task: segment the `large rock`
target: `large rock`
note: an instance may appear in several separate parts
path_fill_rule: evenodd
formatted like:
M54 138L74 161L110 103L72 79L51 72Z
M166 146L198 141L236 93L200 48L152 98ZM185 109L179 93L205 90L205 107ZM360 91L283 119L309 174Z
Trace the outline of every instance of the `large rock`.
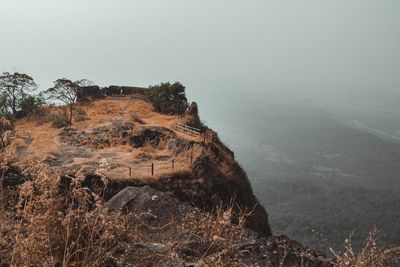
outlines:
M186 125L200 129L204 128L203 127L198 114L198 108L196 102L192 102L188 109L186 110L185 114L181 117L180 122Z
M100 88L98 87L100 86L81 86L77 93L77 101L80 102L84 102L93 100L97 99L101 99L105 97Z
M152 126L144 126L146 127L141 127L134 133L129 137L130 143L133 147L137 148L146 145L159 146L161 142L162 143L166 141L168 141L172 138L176 138L176 133L169 129L164 127Z
M9 166L8 168L4 169L0 169L0 177L3 176L1 187L12 187L14 188L32 179L33 178L29 176L22 173L21 169L15 166Z
M119 86L111 85L113 86L106 87L102 89L102 92L107 95L121 95L140 94L144 94L144 92L145 88L140 87L124 86Z
M332 259L322 254L303 246L299 243L284 236L277 236L266 238L260 237L255 233L244 228L242 235L246 237L244 242L233 243L233 258L245 266L294 266L329 267L333 266ZM129 186L124 189L107 202L108 208L114 210L137 215L144 214L151 214L143 220L144 225L149 225L155 229L164 229L158 233L158 240L170 240L169 235L174 233L175 228L189 212L196 212L197 216L203 216L199 210L181 202L174 198L168 196L163 193L148 186L140 187ZM188 236L189 242L181 242L174 245L175 252L181 256L175 259L166 257L160 262L154 266L196 266L191 264L190 259L203 255L201 240L192 239ZM146 251L147 255L154 254L148 259L150 260L159 255L168 252L168 247L164 243L144 242L138 242L130 250L131 255L139 254L142 251ZM115 262L111 266L129 266L130 261L119 264ZM153 266L149 260L145 265L142 261L143 266ZM181 260L186 258L188 262ZM131 264L135 264L134 260Z
M187 204L180 202L176 199L168 196L161 192L148 186L138 187L128 186L113 197L107 202L109 207L111 209L128 213L133 213L138 214L147 212L152 214L151 219L146 222L154 226L164 225L171 222L172 220L181 218L186 214L196 209Z

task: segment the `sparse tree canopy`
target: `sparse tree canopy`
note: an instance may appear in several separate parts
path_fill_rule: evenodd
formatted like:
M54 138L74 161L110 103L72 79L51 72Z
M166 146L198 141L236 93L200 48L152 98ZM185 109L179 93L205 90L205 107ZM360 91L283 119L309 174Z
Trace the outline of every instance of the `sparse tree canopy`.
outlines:
M93 81L91 81L87 79L83 79L76 81L77 84L82 87L88 86L92 86L93 85Z
M69 124L72 124L72 118L74 106L77 100L77 93L80 87L79 83L81 82L79 81L75 81L75 82L65 78L63 78L55 81L53 87L48 89L45 93L47 94L49 98L61 101L62 102L69 106Z
M19 103L22 98L29 93L36 90L37 86L32 77L26 74L15 72L17 73L11 74L7 72L3 72L0 76L0 93L6 100L6 106L11 110L13 115L15 115L19 108Z

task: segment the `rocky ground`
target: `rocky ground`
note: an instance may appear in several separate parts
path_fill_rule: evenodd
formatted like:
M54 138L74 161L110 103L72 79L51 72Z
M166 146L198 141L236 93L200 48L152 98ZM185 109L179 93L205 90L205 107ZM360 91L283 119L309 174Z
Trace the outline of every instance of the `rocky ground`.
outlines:
M109 266L134 266L135 261L145 251L154 257L142 259L140 266L152 266L156 258L158 266L194 266L193 258L199 259L201 240L197 243L177 244L175 249L181 256L175 260L161 255L171 251L162 240L168 240L167 235L176 234L172 220L182 220L192 213L215 212L216 207L220 206L225 209L233 207L233 214L248 213L244 224L247 228L240 230L245 239L239 239L232 246L235 261L247 266L332 266L330 259L283 236L273 237L269 225L267 212L259 203L254 195L246 174L235 160L234 154L219 139L215 132L208 130L207 138L178 131L175 126L177 121L185 121L200 127L196 106L192 105L186 117L164 115L154 112L151 104L138 94L121 97L109 97L81 105L88 119L81 121L75 121L71 127L60 129L52 128L49 124L31 120L24 120L17 122L18 137L14 141L12 148L18 152L14 154L19 170L29 166L35 161L43 162L64 175L73 177L84 176L82 186L103 198L108 208L126 213L150 213L145 223L149 227L163 227L163 231L157 233L159 242L131 244L123 249L133 257L131 261L125 258L120 260L116 251L110 259ZM10 168L4 180L13 185L18 184L18 177ZM231 221L235 223L235 215Z

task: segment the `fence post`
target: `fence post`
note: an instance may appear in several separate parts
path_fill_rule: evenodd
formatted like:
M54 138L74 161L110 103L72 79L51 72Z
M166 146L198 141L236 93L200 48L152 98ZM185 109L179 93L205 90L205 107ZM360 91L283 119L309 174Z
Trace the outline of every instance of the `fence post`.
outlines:
M172 170L174 170L174 159L172 159Z
M132 170L131 166L130 168L129 166L129 176L131 179Z
M152 163L151 168L151 173L153 177L154 174L154 163Z

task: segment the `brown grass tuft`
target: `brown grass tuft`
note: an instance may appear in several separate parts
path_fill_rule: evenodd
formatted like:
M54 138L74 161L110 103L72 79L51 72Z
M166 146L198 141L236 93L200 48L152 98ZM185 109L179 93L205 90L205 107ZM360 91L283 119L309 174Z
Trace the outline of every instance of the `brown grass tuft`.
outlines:
M195 210L184 217L170 222L163 226L153 227L147 224L148 218L152 217L152 213L134 214L124 214L108 210L104 206L101 198L85 188L81 188L78 179L68 177L61 179L59 174L44 165L38 163L25 170L25 174L31 175L34 179L21 185L18 191L18 200L15 208L10 207L6 208L5 202L9 202L11 198L1 198L3 208L0 217L0 262L7 265L18 266L103 266L111 261L116 261L147 265L154 260L158 262L180 262L184 261L197 262L198 266L236 265L234 246L243 239L244 216L238 218L238 225L231 224L233 213L232 208L225 210L218 208L214 215ZM134 249L140 246L145 248L148 244L161 244L165 248L158 252ZM192 249L195 253L188 253Z
M400 264L400 247L392 248L384 248L382 249L377 246L377 242L379 235L379 230L375 227L368 235L365 246L359 254L355 252L352 247L352 234L350 234L349 238L345 240L345 251L341 253L337 253L331 250L335 257L335 267L369 267L373 266L376 267L399 266L396 264Z

